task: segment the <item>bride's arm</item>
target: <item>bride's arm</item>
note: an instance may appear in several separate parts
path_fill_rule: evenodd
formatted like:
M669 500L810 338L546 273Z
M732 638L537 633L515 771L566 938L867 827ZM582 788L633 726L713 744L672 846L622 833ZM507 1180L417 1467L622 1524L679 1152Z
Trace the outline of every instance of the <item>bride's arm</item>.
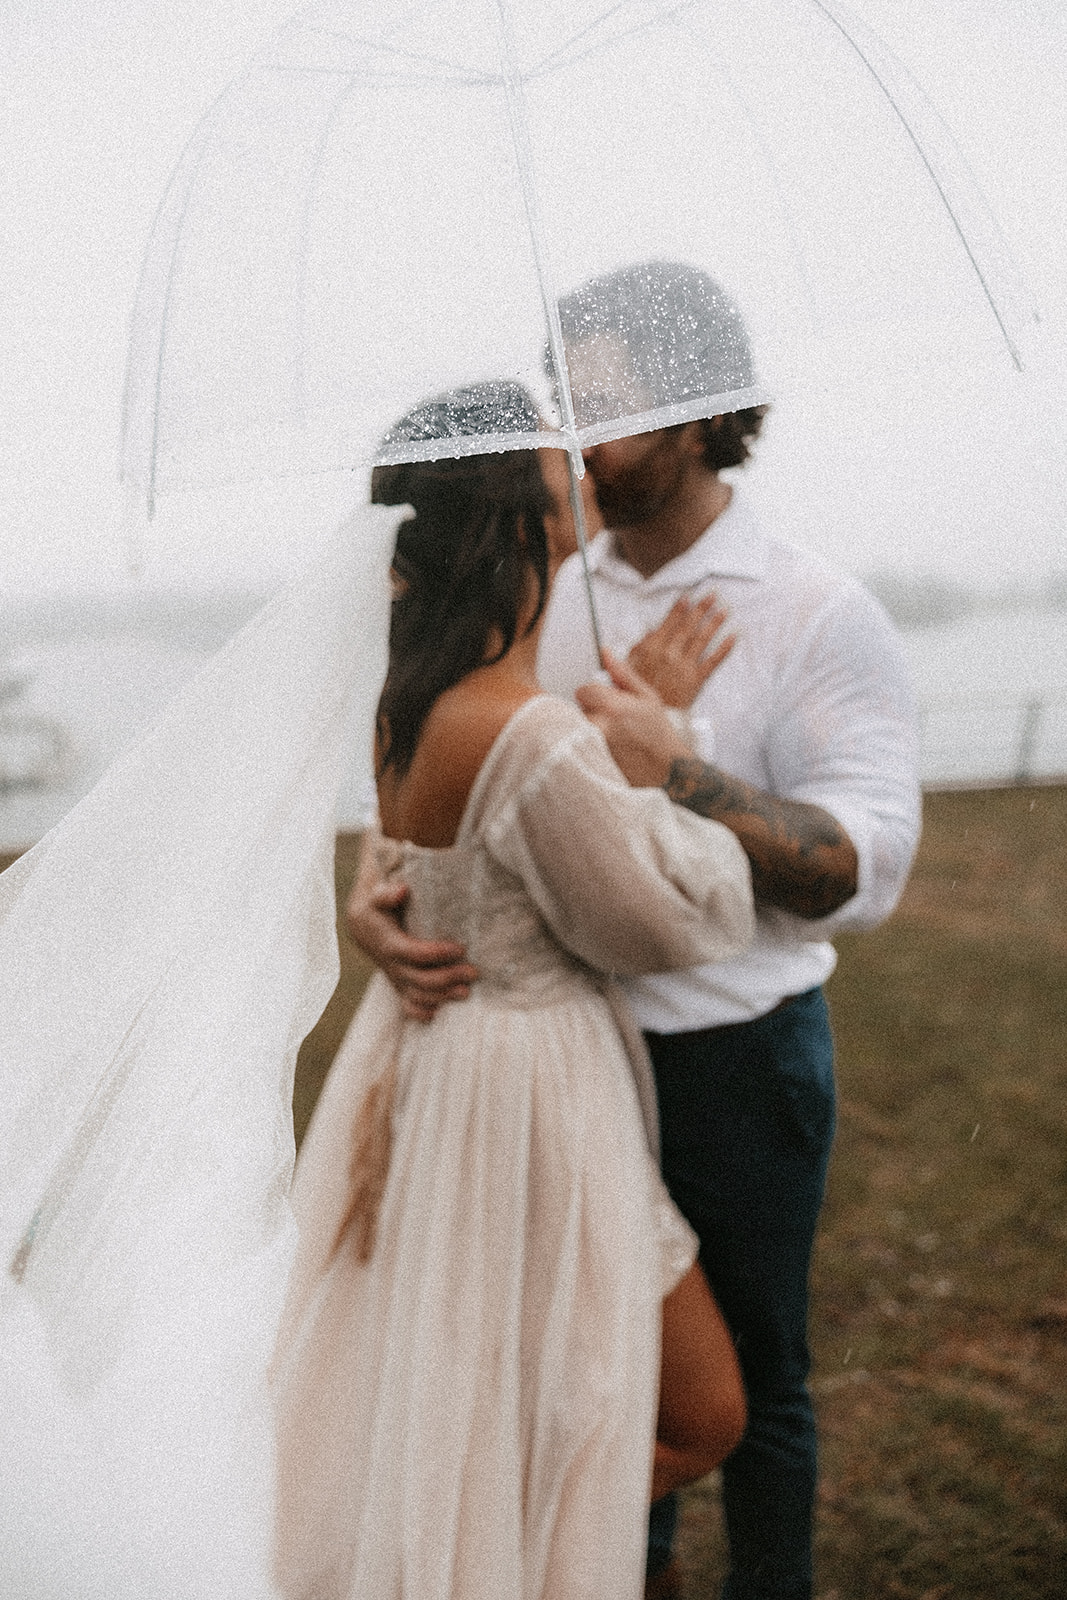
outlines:
M482 837L497 861L520 879L548 926L567 949L598 970L621 977L666 971L731 958L746 947L754 935L754 917L749 866L740 844L729 830L672 804L661 788L632 788L610 756L602 734L571 705L544 697L541 715L524 723L522 733L499 751L483 795Z
M611 660L613 686L594 683L578 689L576 698L591 720L601 729L618 764L632 783L662 786L672 801L702 816L718 820L736 835L749 858L756 900L806 919L818 920L839 909L857 893L858 857L854 843L837 819L821 806L772 795L696 757L664 715L660 701L619 662Z

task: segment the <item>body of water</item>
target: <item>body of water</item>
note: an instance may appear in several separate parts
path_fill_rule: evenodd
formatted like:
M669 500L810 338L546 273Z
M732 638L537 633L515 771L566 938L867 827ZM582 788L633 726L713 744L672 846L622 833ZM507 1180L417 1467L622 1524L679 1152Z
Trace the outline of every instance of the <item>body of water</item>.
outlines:
M1067 776L1067 610L1051 608L979 611L941 626L910 630L904 635L922 714L922 773L926 785L1042 780Z
M60 820L218 646L253 612L257 598L245 595L198 602L174 598L112 600L0 614L0 851L28 846ZM904 634L922 713L922 779L929 786L1012 782L1067 777L1067 610L1037 609L980 613ZM339 824L347 829L361 826L366 817L370 761L354 758L341 798Z

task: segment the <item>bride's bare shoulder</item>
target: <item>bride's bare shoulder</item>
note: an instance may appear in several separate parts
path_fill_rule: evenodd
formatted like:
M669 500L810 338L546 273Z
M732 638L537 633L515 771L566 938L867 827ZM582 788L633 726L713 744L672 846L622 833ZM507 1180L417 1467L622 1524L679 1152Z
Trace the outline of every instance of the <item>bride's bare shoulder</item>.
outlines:
M471 791L484 762L503 729L536 692L521 684L483 684L463 682L439 696L425 721L411 766L400 783L385 781L378 794L385 832L431 848L445 848L454 842Z

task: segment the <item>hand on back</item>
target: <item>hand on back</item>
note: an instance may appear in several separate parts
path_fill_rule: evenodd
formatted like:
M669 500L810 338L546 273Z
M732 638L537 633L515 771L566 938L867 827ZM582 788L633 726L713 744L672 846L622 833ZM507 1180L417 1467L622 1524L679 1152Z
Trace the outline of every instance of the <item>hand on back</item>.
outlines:
M409 890L403 883L377 881L371 863L364 862L347 901L344 916L346 932L356 945L378 966L399 995L404 1015L420 1022L430 1022L443 1002L467 999L478 972L466 959L463 945L449 940L415 940L403 930L401 918Z
M378 785L383 829L394 838L406 838L431 849L450 848L460 825L472 785L497 735L531 692L531 686L515 679L500 666L480 669L440 696L427 720L412 765L401 780L391 771ZM406 1017L430 1023L444 1001L466 1000L478 975L462 944L451 940L424 940L411 937L403 927L403 911L409 892L407 884L379 880L372 852L366 851L345 909L345 927L350 938L371 959L397 991Z

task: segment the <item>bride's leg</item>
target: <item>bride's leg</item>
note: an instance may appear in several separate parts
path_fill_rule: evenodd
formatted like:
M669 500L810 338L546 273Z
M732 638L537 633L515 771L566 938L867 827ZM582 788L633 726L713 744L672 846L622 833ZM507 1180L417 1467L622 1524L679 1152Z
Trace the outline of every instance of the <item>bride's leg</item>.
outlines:
M654 1500L709 1473L738 1445L745 1429L746 1409L741 1375L731 1338L699 1265L694 1265L663 1302L661 1380L651 1496Z

